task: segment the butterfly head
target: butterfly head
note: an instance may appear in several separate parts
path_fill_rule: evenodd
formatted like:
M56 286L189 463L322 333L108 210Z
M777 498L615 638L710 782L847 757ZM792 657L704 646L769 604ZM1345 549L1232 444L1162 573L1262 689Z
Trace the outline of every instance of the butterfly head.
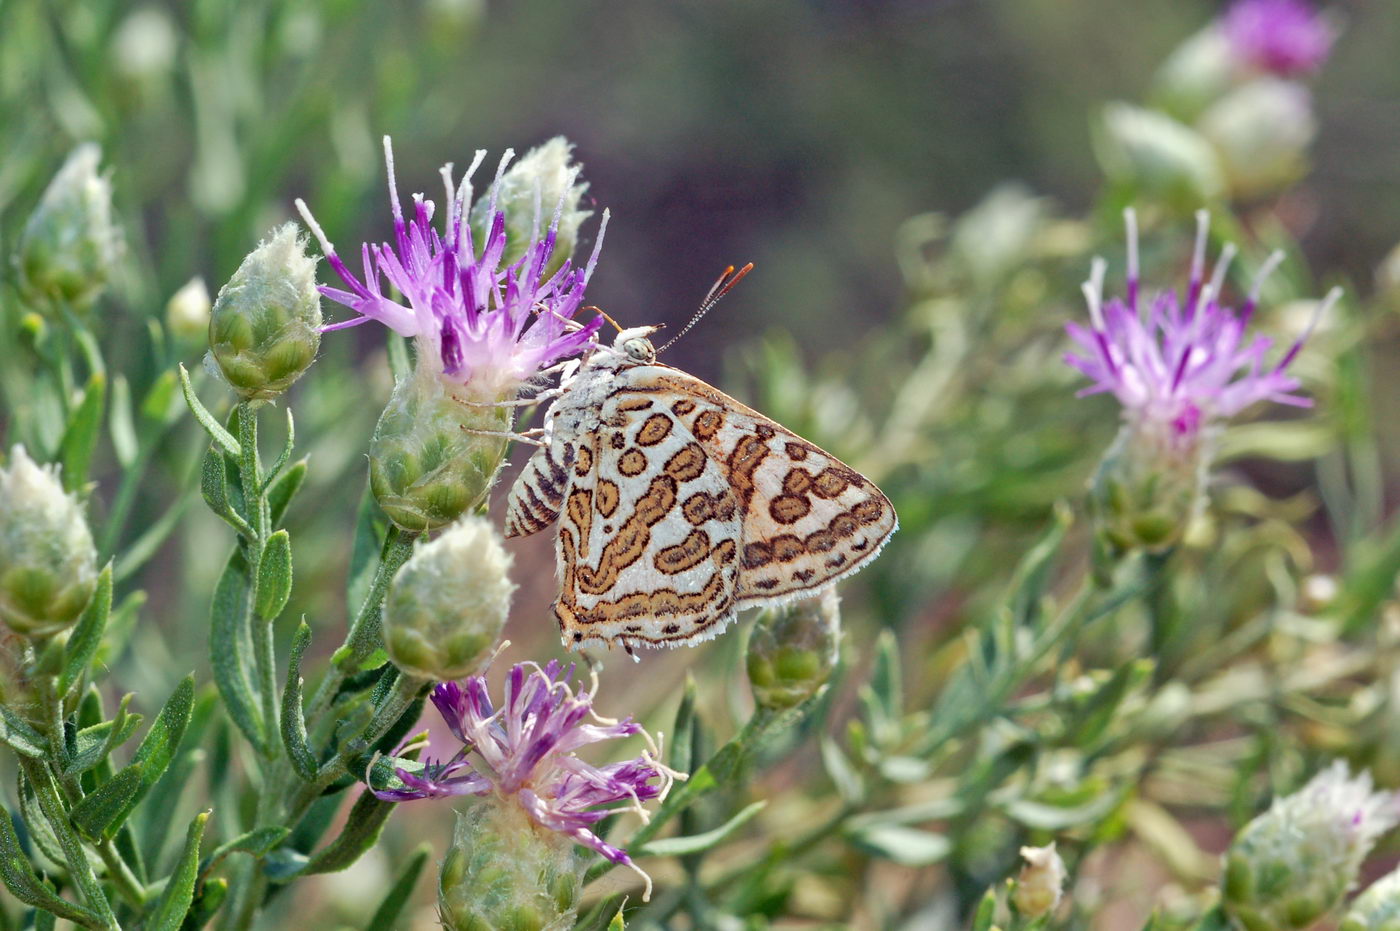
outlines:
M640 326L621 330L614 341L613 350L624 364L649 364L655 361L656 351L649 337L661 328L656 326Z

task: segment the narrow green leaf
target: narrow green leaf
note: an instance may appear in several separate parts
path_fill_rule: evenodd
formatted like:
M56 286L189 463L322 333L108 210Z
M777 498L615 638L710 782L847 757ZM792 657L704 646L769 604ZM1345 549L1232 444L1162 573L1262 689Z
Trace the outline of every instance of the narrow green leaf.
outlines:
M899 648L892 631L886 630L879 635L876 647L876 658L869 685L872 694L879 704L879 709L885 721L895 721L903 715L903 703Z
M194 930L204 928L210 921L226 899L228 892L228 881L222 877L207 877L198 887L195 898L183 928Z
M823 735L820 744L821 754L826 771L836 788L842 802L853 803L858 802L864 795L863 781L853 765L837 744L829 737Z
M400 871L393 884L366 927L366 931L396 931L400 914L409 901L420 875L432 852L432 847L426 843L416 848Z
M283 826L275 826L254 829L236 837L218 846L205 860L200 872L207 872L213 868L223 859L234 852L246 853L255 857L263 857L280 844L290 833L290 829Z
M608 931L625 931L624 910L620 908L613 916L608 926Z
M295 430L292 409L286 407L287 423L286 438L283 448L274 464L265 474L262 484L262 491L266 492L288 461L293 450L295 438Z
M118 373L114 375L112 383L112 401L109 413L109 432L114 452L118 463L124 470L130 468L137 458L139 447L134 428L129 384L124 376Z
M101 572L93 595L71 634L65 647L64 665L60 675L58 693L65 696L81 681L101 642L111 610L112 600L113 571L110 562Z
M348 620L353 622L354 616L368 597L379 562L384 535L378 517L380 510L367 486L361 497L356 519L356 525L347 580L346 603L351 615Z
M697 690L693 675L687 670L681 698L677 710L674 727L671 734L670 767L678 772L688 772L692 763L692 756L695 721L695 707Z
M240 549L234 549L216 586L211 609L210 656L215 682L232 719L253 746L260 751L265 746L264 729L250 671L253 645L245 622L250 587L246 561Z
M185 367L181 364L179 368L179 377L185 399L196 419L214 442L235 458L241 454L241 447L239 443L202 404L195 394Z
M135 754L132 765L142 764L142 779L138 790L127 802L109 832L124 821L136 804L163 775L178 749L191 716L194 698L193 674L182 678L151 726Z
M292 499L303 484L307 475L309 459L304 457L295 463L269 484L266 495L272 527L278 525L283 519Z
M352 807L341 833L328 845L311 857L302 872L308 874L334 872L348 868L375 844L394 803L380 800L367 788L361 794Z
M277 618L286 605L291 593L293 581L293 568L289 533L283 528L272 534L266 542L259 565L256 589L256 613L265 621L271 622Z
M195 816L188 829L185 844L175 868L144 926L145 931L178 931L193 901L195 884L198 874L200 845L210 812L204 811Z
M227 487L228 481L224 453L212 443L206 451L202 461L200 486L202 495L206 504L213 513L232 525L242 533L250 533L250 529L244 519L235 512L231 505Z
M78 775L98 765L115 749L131 737L143 722L143 715L130 713L127 709L133 695L129 693L124 695L114 718L79 730L75 737L75 748L64 770L65 775Z
M990 887L981 899L975 912L970 931L991 931L995 917L997 900L995 887Z
M264 858L262 864L262 871L274 882L285 882L302 874L305 869L309 859L304 853L287 847L283 847L273 851Z
M309 781L315 778L318 768L317 760L309 745L304 719L301 672L301 663L305 650L311 641L311 630L303 618L294 636L290 654L286 685L283 693L281 721L283 742L295 770L304 779Z
M178 380L174 371L165 371L154 381L141 403L141 413L147 420L158 423L170 423L178 409L176 405Z
M36 874L19 841L10 813L0 806L0 878L8 890L20 901L35 908L71 921L85 928L103 928L102 924L95 912L76 903L63 899Z
M876 856L907 866L926 866L940 861L947 857L952 848L951 841L943 835L908 827L893 825L876 825L852 834L850 838L853 844Z
M60 445L60 459L62 463L62 478L65 489L71 492L80 490L86 483L97 439L101 428L106 390L106 375L100 372L92 372L84 391L82 400L70 415Z
M48 741L8 706L0 703L0 741L21 755L36 759L42 759L48 754Z
M717 846L733 835L767 805L767 800L760 800L749 805L733 816L724 824L712 830L699 834L652 841L640 849L633 851L633 856L684 856L704 852Z
M87 839L95 842L111 836L124 812L140 790L143 783L143 762L137 761L124 768L73 807L69 818L76 829Z

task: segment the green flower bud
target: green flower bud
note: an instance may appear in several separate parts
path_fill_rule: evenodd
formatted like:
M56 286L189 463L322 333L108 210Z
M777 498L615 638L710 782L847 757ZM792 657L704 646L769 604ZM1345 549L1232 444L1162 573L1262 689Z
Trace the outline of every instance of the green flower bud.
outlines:
M469 515L450 527L439 537L418 550L397 574L385 604L383 626L385 646L392 661L402 670L418 677L439 680L459 679L480 672L505 624L515 586L508 576L511 560L492 524L482 517Z
M1400 813L1394 794L1373 792L1370 776L1364 772L1353 778L1344 762L1337 761L1296 793L1274 801L1270 809L1243 828L1225 855L1221 897L1227 912L1248 931L1285 931L1306 929L1339 904L1356 879L1361 863L1379 836L1394 826Z
M573 145L560 135L531 150L502 175L496 191L495 209L505 214L507 242L502 264L509 264L518 260L532 241L543 238L547 233L556 209L563 200L555 247L546 266L545 278L556 270L575 252L579 227L593 212L579 208L588 184L578 181L582 166L572 162ZM489 192L477 200L471 211L470 220L475 240L482 243L493 219L489 212L491 198Z
M584 861L568 836L539 827L516 805L489 797L458 813L453 844L442 864L439 879L439 915L448 931L563 931L573 927L581 896Z
M1020 854L1025 861L1011 892L1011 900L1022 917L1037 918L1050 914L1059 905L1067 872L1063 861L1056 851L1056 846L1053 842L1045 847L1021 847Z
M1195 130L1161 113L1121 103L1111 103L1105 107L1096 146L1100 163L1110 178L1120 183L1130 184L1139 193L1159 198L1169 205L1179 208L1194 207L1219 195L1225 187L1219 164L1210 146Z
M1400 931L1400 870L1396 870L1376 881L1352 902L1339 926L1339 931Z
M191 279L171 296L165 308L165 321L170 332L181 342L189 343L207 335L211 313L211 300L204 280L197 276Z
M1233 87L1238 62L1228 40L1218 24L1213 23L1178 46L1159 69L1154 80L1153 101L1174 118L1191 122L1208 106Z
M479 404L470 403L463 386L436 374L429 365L419 364L411 375L400 380L379 420L369 450L371 490L384 511L399 527L412 532L440 529L481 504L504 459L506 438L473 434L467 430L509 431L512 423L510 408L481 406L495 398L486 398Z
M1154 553L1176 545L1204 506L1208 471L1217 430L1208 426L1194 431L1178 431L1171 425L1144 418L1125 421L1113 445L1109 448L1096 473L1091 488L1091 498L1100 531L1117 548L1124 551L1141 548Z
M8 468L0 468L0 619L21 637L42 637L62 631L75 623L94 591L98 575L94 543L77 499L64 491L55 467L38 467L20 445L13 448Z
M754 699L759 708L774 711L793 707L819 693L825 686L837 661L840 632L839 599L833 589L829 589L819 597L764 611L755 623L748 643L746 663Z
M270 399L284 392L312 363L319 347L322 319L315 277L315 261L305 254L305 242L294 223L286 223L248 255L219 293L208 324L211 355L230 385L243 399Z
M1239 198L1257 197L1277 192L1299 179L1308 170L1307 151L1317 131L1308 90L1299 83L1273 78L1260 78L1238 87L1209 108L1198 121L1199 132L1214 146L1232 196Z
M123 250L123 238L112 217L112 190L109 178L97 174L102 150L90 142L75 149L52 180L22 232L16 257L21 293L33 304L66 303L79 310L88 306L105 290Z

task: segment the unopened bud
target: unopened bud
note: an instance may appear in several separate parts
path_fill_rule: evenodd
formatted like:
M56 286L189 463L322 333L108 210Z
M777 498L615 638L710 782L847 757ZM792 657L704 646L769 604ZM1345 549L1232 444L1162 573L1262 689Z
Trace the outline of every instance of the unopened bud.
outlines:
M1400 931L1400 870L1396 870L1376 881L1354 900L1338 927L1338 931Z
M1195 424L1164 423L1146 417L1126 421L1096 472L1091 489L1094 512L1100 531L1117 549L1161 551L1179 542L1189 525L1202 509L1215 430Z
M202 277L195 276L173 294L167 303L165 310L166 325L177 340L188 343L207 335L211 312L211 302L208 290Z
M0 468L0 617L17 635L40 638L64 630L75 622L91 598L97 581L96 550L78 500L64 491L55 468L35 465L21 445L13 448L8 467Z
M1175 118L1188 121L1194 120L1203 110L1227 91L1234 84L1234 76L1238 66L1230 43L1218 24L1212 23L1185 41L1172 52L1157 72L1153 92L1154 101Z
M219 293L208 325L211 355L232 388L245 399L270 399L282 393L310 367L319 346L322 319L315 277L315 261L305 254L305 244L294 223L284 224L248 255Z
M502 264L515 263L530 245L546 235L557 209L561 209L555 244L544 273L546 278L574 254L580 226L593 212L579 207L588 184L578 180L582 166L572 161L573 144L559 135L531 150L504 173L495 191L495 209L505 215L507 242ZM489 191L478 199L471 212L473 235L482 242L494 218L490 213L491 195Z
M1215 149L1232 195L1238 198L1256 197L1276 192L1300 178L1307 171L1307 153L1316 131L1309 90L1298 83L1275 78L1260 78L1236 88L1210 107L1197 123L1201 133Z
M102 150L90 142L74 150L49 185L20 237L17 259L20 288L27 301L38 304L57 302L81 309L90 305L107 286L123 249L122 235L112 218L112 190L109 178L98 174Z
M538 827L517 805L487 797L458 814L453 843L440 869L438 902L440 919L448 931L565 931L573 926L581 897L584 861L568 836Z
M837 660L840 631L839 599L833 589L828 589L820 597L766 610L754 624L747 649L747 669L755 702L763 710L780 710L793 707L817 694L827 683Z
M399 381L378 422L369 450L371 489L381 507L398 526L414 533L444 527L482 502L504 460L506 438L468 432L475 429L503 433L513 425L509 408L489 406L489 400L467 398L463 387L434 372L429 365L419 364L413 373Z
M489 520L471 514L448 528L441 536L417 550L395 577L384 611L384 641L390 658L401 670L420 677L438 680L459 679L480 672L505 624L515 586L508 576L511 560Z
M1395 825L1400 813L1394 794L1373 792L1370 774L1363 772L1353 778L1344 762L1336 761L1296 793L1274 801L1269 810L1244 826L1225 856L1222 896L1226 911L1248 931L1288 931L1307 928L1333 909L1355 882L1362 862L1377 839Z
M1194 130L1162 113L1121 103L1110 103L1104 110L1098 149L1099 159L1106 173L1114 180L1132 185L1137 192L1160 199L1169 205L1180 208L1193 207L1218 195L1225 188L1220 168L1211 146Z
M133 11L123 20L113 36L111 50L112 69L118 74L138 82L157 79L167 74L175 63L178 51L179 38L167 13L155 6L144 6Z
M1057 845L1053 842L1045 847L1022 847L1019 852L1024 862L1011 894L1011 900L1022 917L1037 918L1050 914L1059 905L1067 872L1064 862L1055 849Z

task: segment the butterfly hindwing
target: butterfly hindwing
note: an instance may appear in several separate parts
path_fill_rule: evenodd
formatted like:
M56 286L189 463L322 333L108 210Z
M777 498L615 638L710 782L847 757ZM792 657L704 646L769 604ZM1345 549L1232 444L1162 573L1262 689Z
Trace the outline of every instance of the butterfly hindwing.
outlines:
M601 423L590 446L580 446L560 528L559 553L565 576L555 610L567 643L614 642L680 645L713 637L734 618L740 512L722 470L703 451L672 413L650 396L622 391L607 399L599 413Z
M737 608L777 603L814 594L871 561L898 526L893 506L873 483L826 452L700 380L667 366L651 365L627 369L617 376L630 390L669 400L670 411L722 472L741 512Z
M569 469L574 464L576 444L560 436L547 446L539 448L530 459L512 487L508 500L508 507L505 525L507 538L533 534L553 524L559 516L569 481Z

